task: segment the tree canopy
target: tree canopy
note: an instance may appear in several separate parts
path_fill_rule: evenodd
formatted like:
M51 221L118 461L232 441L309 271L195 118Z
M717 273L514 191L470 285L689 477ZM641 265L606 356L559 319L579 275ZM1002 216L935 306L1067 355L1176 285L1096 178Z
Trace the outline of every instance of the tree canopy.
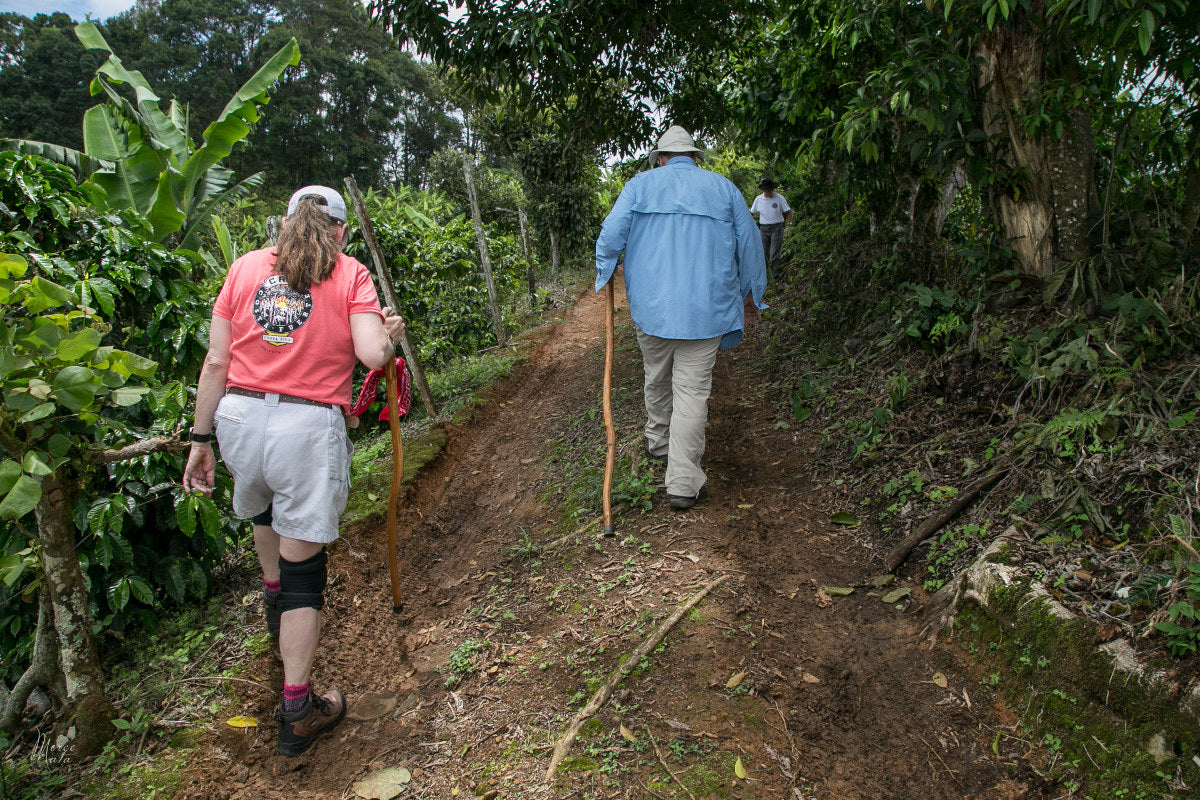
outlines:
M319 182L337 185L349 173L365 186L381 186L395 179L422 186L433 152L458 142L460 125L452 115L432 69L399 49L386 31L371 22L362 6L352 0L166 0L142 4L97 26L128 68L155 76L157 89L164 98L178 100L187 126L201 126L220 115L224 101L253 75L256 66L293 37L298 41L303 60L274 86L272 107L256 125L256 135L225 162L241 175L264 171L269 186ZM0 134L15 138L34 139L81 149L80 121L90 103L85 79L102 60L78 44L65 14L29 19L13 14L0 15L0 89Z
M93 104L88 89L88 80L104 57L85 50L73 33L74 24L66 14L60 12L49 15L39 14L30 19L11 12L0 13L0 137L47 141L82 150L81 122L84 111Z
M763 0L725 0L701 5L683 0L661 0L649 3L632 0L541 0L519 3L480 3L467 0L371 0L369 9L400 41L412 41L418 50L443 65L455 67L467 91L484 103L502 100L528 113L552 108L559 115L561 127L611 151L629 153L645 146L654 133L654 104L668 101L688 79L690 60L725 50L756 25L772 4Z

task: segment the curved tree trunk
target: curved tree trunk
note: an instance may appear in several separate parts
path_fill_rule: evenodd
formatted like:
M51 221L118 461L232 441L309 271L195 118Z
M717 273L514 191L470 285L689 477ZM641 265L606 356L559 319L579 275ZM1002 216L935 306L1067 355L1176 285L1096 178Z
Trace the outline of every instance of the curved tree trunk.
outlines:
M9 695L4 698L3 706L0 710L0 730L11 733L15 731L30 696L37 687L45 687L55 702L66 702L61 673L58 667L58 654L48 582L42 586L39 599L38 620L30 665L20 677Z
M71 512L70 478L58 473L43 477L41 498L35 511L43 553L43 562L59 652L59 659L66 688L68 713L73 720L72 756L95 755L112 736L111 720L116 714L106 694L90 617L82 572L78 561Z
M975 48L980 62L979 84L983 125L990 138L993 169L1010 176L988 187L990 206L1016 255L1020 272L1048 279L1062 263L1083 259L1091 252L1087 216L1090 207L1097 204L1094 172L1095 146L1090 116L1083 106L1071 109L1062 119L1061 139L1051 129L1031 133L1022 118L1031 110L1043 106L1043 94L1057 81L1070 82L1078 67L1068 45L1058 44L1044 25L1045 0L1035 0L1027 13L1014 13L1013 18L980 37Z

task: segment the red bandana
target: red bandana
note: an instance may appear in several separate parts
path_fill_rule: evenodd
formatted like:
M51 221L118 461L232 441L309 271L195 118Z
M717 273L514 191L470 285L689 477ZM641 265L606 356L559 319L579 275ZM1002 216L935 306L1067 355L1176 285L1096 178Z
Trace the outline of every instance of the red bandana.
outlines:
M381 368L370 371L365 378L357 399L350 409L350 416L359 417L376 400L379 386L385 371ZM397 356L395 360L397 375L397 419L403 417L411 407L411 389L410 378L403 358ZM379 420L389 420L389 409L385 401L384 407L379 416Z

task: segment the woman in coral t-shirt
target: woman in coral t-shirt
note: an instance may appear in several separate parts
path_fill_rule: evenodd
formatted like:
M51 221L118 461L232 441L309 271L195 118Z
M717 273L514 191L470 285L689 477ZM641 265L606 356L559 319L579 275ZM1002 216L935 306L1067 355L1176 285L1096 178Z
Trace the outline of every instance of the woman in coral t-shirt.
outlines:
M199 379L191 449L183 477L183 489L211 495L216 465L211 440L215 431L223 459L234 479L233 512L253 519L255 543L264 576L264 598L268 629L277 634L284 670L284 696L280 712L278 749L286 755L298 755L345 717L346 700L337 689L318 695L310 689L309 677L317 646L327 571L325 545L338 537L337 523L347 501L351 445L346 436L342 409L350 403L352 373L356 358L372 370L387 363L404 331L403 319L381 306L365 266L341 252L347 240L347 210L341 194L325 186L308 186L297 191L290 200L277 245L248 253L234 262L213 308L209 350Z

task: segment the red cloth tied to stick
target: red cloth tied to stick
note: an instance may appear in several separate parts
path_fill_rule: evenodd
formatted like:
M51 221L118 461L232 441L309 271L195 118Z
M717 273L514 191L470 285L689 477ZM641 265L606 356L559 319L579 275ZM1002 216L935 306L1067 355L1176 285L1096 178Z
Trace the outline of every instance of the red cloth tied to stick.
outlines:
M381 368L370 371L364 380L357 399L348 412L350 416L359 417L376 400L380 385L385 371ZM397 377L397 419L404 416L411 407L411 387L410 378L403 358L396 356L395 361ZM380 420L389 420L389 409L386 403L379 415Z

